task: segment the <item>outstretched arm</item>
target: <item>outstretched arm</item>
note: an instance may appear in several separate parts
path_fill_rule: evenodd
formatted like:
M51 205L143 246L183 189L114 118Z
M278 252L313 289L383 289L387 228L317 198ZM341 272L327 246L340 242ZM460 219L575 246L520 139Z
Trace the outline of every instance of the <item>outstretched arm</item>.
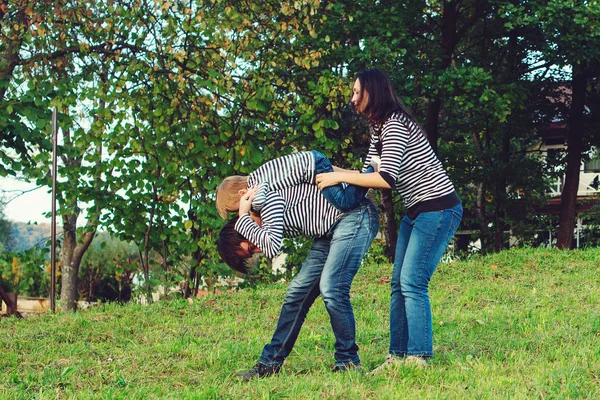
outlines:
M378 172L368 173L340 172L333 172L329 173L323 173L316 176L316 182L320 190L322 190L327 187L343 182L363 187L387 189L391 188L389 184L384 180Z

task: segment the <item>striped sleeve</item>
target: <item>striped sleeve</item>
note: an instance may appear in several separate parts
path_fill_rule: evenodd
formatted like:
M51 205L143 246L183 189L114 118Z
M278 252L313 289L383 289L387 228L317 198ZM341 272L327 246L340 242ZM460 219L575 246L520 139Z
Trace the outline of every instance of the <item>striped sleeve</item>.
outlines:
M383 179L392 187L396 185L402 162L410 136L408 126L398 119L394 118L389 120L384 124L381 136L382 138L382 150L380 171L379 172Z
M270 190L268 182L262 182L257 185L258 187L251 205L253 211L260 213L262 209L266 203L266 196Z
M260 249L267 257L272 258L276 256L280 251L283 239L284 225L284 217L285 201L278 192L269 192L266 196L266 203L269 207L264 207L261 215L262 227L252 220L249 214L241 215L234 228L247 239Z

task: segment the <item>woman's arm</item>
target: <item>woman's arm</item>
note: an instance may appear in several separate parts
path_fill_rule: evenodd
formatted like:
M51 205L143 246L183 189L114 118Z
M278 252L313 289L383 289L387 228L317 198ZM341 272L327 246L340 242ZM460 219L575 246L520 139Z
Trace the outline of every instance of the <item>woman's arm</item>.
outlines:
M378 172L368 173L356 173L353 171L349 172L335 172L318 174L316 177L316 182L320 190L337 184L343 182L363 187L387 189L391 188L389 184L384 180Z

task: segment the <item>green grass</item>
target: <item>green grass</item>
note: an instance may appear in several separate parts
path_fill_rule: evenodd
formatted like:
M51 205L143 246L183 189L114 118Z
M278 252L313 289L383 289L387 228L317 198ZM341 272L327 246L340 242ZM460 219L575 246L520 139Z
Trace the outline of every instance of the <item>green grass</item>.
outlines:
M298 341L280 375L247 383L236 380L234 373L252 367L275 327L286 284L211 296L189 303L183 300L156 303L149 306L134 305L120 306L108 304L85 312L37 316L22 320L0 318L0 399L151 399L162 398L185 399L398 399L440 398L445 399L529 399L600 398L600 249L569 251L526 249L506 251L495 255L440 265L431 283L434 324L435 358L426 370L403 366L377 376L331 373L334 340L323 304L319 300L309 314ZM355 280L352 293L361 358L366 372L383 362L388 344L388 316L389 284L378 282L391 274L391 265L364 265Z

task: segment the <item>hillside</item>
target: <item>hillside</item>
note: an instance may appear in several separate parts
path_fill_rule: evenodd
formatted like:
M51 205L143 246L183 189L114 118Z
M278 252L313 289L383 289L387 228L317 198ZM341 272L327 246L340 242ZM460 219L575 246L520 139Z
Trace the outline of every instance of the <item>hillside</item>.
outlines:
M50 240L51 232L51 224L47 223L37 224L29 224L22 222L12 222L11 239L9 243L8 250L13 251L20 251L28 249L34 246L39 246L46 247L46 242Z

